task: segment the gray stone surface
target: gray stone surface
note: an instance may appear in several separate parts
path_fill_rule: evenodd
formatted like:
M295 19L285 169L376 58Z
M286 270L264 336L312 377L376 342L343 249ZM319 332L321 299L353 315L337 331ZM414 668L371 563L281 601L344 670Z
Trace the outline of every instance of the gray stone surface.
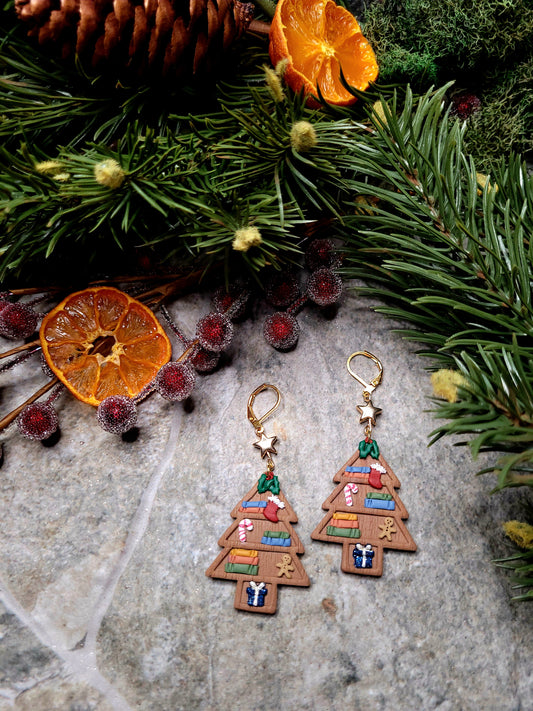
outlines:
M333 321L310 308L299 316L303 332L297 350L281 355L261 339L263 310L238 327L225 365L212 375L198 379L192 412L153 396L140 407L140 437L130 444L103 432L95 422L93 409L64 394L57 403L62 429L61 441L52 449L23 439L13 427L4 436L6 459L0 474L2 520L0 569L1 597L6 611L0 618L0 709L98 711L134 709L155 711L248 709L267 711L370 709L515 710L533 708L530 606L511 603L508 576L490 562L509 550L499 522L523 514L524 493L516 490L489 497L493 479L473 476L483 462L473 463L467 450L446 439L427 449L428 434L436 425L428 411L429 380L413 348L393 334L390 323L370 310L369 304L350 293ZM302 562L312 582L309 589L281 587L275 617L243 613L233 610L234 583L210 580L203 573L219 551L217 540L231 523L230 511L257 479L263 468L245 408L249 392L266 380L282 390L282 405L266 426L279 437L277 469L284 492L300 518L296 529L306 548ZM356 349L369 349L382 359L386 374L373 402L384 409L375 431L383 454L402 482L401 496L410 513L408 526L419 547L417 553L386 552L383 578L366 578L340 573L341 546L311 541L309 535L322 516L321 504L333 489L332 476L355 450L362 431L355 409L362 391L345 369L346 356ZM35 364L3 377L1 406L5 412L44 381ZM209 307L205 298L195 295L174 304L172 312L189 333Z

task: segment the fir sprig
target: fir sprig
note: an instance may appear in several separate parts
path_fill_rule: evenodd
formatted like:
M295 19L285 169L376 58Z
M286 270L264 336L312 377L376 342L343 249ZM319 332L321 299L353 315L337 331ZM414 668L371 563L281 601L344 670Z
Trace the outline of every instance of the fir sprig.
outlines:
M380 199L376 206L345 218L346 272L350 277L367 278L370 273L372 284L362 290L382 297L386 304L377 310L414 325L415 329L399 329L404 336L425 343L423 352L444 364L461 368L472 388L470 405L476 393L483 395L483 403L477 402L476 408L494 408L496 418L503 414L508 426L520 425L533 434L533 392L522 384L533 377L533 311L531 299L532 249L530 239L533 202L533 180L516 158L483 183L472 162L462 151L462 126L445 118L442 89L415 102L409 94L401 109L393 103L384 109L384 120L370 112L373 132L356 150L356 168L365 162L368 174L380 182L352 181L352 188L362 195L369 194ZM452 423L438 431L468 431L468 419L456 412ZM509 441L509 433L502 430L500 437L493 433L489 439L494 449ZM479 451L479 440L472 440L473 452ZM518 387L522 401L516 400Z
M96 250L98 241L114 240L123 248L127 235L129 244L138 245L149 241L155 225L163 235L174 227L170 217L173 211L183 216L195 212L198 199L190 185L185 186L185 178L195 172L193 153L189 145L155 137L151 134L139 135L135 125L130 128L114 150L100 145L91 145L83 153L64 149L46 161L37 161L24 146L16 157L3 150L7 170L1 177L0 186L5 230L0 242L2 253L2 277L9 270L17 270L28 259L49 257L60 242L75 239L80 243L92 241ZM110 162L116 166L115 180L111 180L103 170Z
M494 561L499 567L509 570L514 571L514 575L510 579L513 590L524 591L515 595L512 599L518 601L533 600L533 550L527 550L527 551Z
M221 106L224 118L216 122L210 117L193 120L200 134L206 140L212 139L210 153L213 170L213 185L216 190L226 192L244 188L252 182L263 186L267 191L275 188L282 224L284 219L284 205L289 202L297 208L302 219L307 210L326 211L338 217L342 215L341 201L348 188L345 178L351 174L349 162L343 156L351 150L356 124L351 120L324 120L319 112L307 109L301 96L286 97L282 91L280 82L279 98L273 97L266 87L249 87L246 105L235 106L234 98L229 102L227 94L222 97ZM316 139L313 150L299 151L294 138L294 127L301 121L310 122Z
M531 350L517 347L515 338L509 349L492 352L479 345L476 353L470 354L463 351L455 358L456 367L464 377L464 388L460 388L459 399L455 402L439 404L437 416L447 420L446 424L440 427L433 433L434 441L445 434L462 435L474 435L467 441L475 457L481 451L493 451L505 454L491 467L485 470L498 472L498 489L512 486L533 485L533 389L531 373L524 370L524 365L531 357Z
M232 246L237 230L254 226L259 232L261 241L258 245L239 254L254 276L266 265L279 269L281 264L297 262L297 257L302 254L299 245L301 239L296 228L303 223L295 206L284 205L284 220L280 223L276 196L256 191L246 194L236 192L225 196L224 200L213 195L213 204L209 206L202 206L195 218L191 219L187 238L193 241L191 248L198 252L206 253L209 264L221 260L227 264L236 257Z
M353 215L345 217L342 233L346 242L345 275L367 281L361 292L383 299L377 310L407 325L396 329L403 337L422 343L421 354L432 359L432 367L453 367L464 376L457 402L438 402L435 416L446 420L433 434L433 441L448 433L465 438L458 444L468 444L474 456L483 450L499 453L496 460L482 471L497 473L497 489L521 486L533 487L533 310L532 299L533 249L531 241L533 206L533 178L517 156L499 166L492 176L480 175L462 147L464 127L446 116L443 89L416 99L408 92L404 103L382 101L380 113L369 108L370 130L354 151L355 169L361 172L366 164L366 179L351 181L352 188L362 200ZM527 564L517 559L514 563L520 585L531 585Z
M20 27L15 24L13 13L3 11L0 15L0 104L3 108L0 123L0 137L4 148L16 150L21 142L29 142L41 146L43 150L54 150L61 146L79 146L85 142L97 140L108 142L121 133L131 121L138 119L150 91L148 87L137 87L132 91L119 87L102 86L97 77L88 78L74 68L43 53L24 37ZM164 115L158 120L164 124Z

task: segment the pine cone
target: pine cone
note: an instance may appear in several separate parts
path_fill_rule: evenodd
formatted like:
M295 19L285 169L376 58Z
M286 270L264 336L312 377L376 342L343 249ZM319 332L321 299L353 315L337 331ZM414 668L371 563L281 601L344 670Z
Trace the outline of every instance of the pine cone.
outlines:
M111 72L125 70L139 76L161 76L172 79L209 70L218 60L222 52L245 31L253 17L253 4L229 0L14 0L18 17L30 26L28 35L37 38L40 45L52 49L63 59L77 55L82 65Z

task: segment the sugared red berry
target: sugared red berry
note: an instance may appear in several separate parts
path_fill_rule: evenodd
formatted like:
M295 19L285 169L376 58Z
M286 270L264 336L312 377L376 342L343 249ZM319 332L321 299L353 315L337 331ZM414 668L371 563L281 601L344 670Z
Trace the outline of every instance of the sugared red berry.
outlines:
M307 293L310 299L315 303L321 306L330 305L338 301L342 293L342 281L339 275L328 268L322 267L311 274L307 284Z
M266 292L266 299L269 303L277 308L286 308L300 297L300 292L299 282L297 277L293 272L287 271L274 274L267 283Z
M108 397L101 402L97 409L97 419L99 424L105 431L116 434L122 434L133 428L137 421L137 409L133 400L125 396L115 395Z
M34 333L37 327L38 319L37 313L29 306L20 302L15 303L7 303L0 311L0 335L11 340L25 339Z
M229 318L223 314L215 312L211 312L201 319L197 324L196 335L201 345L204 349L216 352L221 351L229 345L233 336L234 328Z
M463 92L455 95L452 99L450 112L452 116L456 116L462 120L466 120L473 114L480 110L481 106L481 101L476 95L471 92Z
M50 437L57 429L59 425L59 421L56 411L50 404L44 403L33 403L24 408L17 419L17 423L19 430L24 437L34 440L44 440Z
M295 317L290 314L283 312L277 312L267 318L264 324L263 333L266 341L273 347L279 350L287 350L293 347L297 343L300 332L300 327L298 322Z
M309 270L313 271L322 267L335 268L340 265L340 256L335 250L335 245L333 241L326 238L312 240L309 244L306 250L305 255L306 264Z
M208 373L214 370L218 364L220 357L219 353L216 353L200 348L190 361L196 370L201 373Z
M243 283L236 283L230 285L228 289L223 286L217 289L213 295L212 299L212 303L215 310L226 315L231 319L240 319L244 314L249 294Z
M155 379L155 387L163 398L172 401L180 401L186 399L191 393L195 385L196 375L194 369L186 363L170 362L161 367Z

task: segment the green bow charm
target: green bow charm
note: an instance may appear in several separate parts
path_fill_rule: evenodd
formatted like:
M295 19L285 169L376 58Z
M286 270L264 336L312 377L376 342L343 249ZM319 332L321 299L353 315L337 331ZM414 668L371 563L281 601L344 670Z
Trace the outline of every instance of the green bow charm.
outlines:
M365 458L370 455L372 458L377 459L379 458L379 448L375 440L364 440L359 443L359 454L361 458Z
M258 481L258 492L262 494L268 491L272 492L274 495L278 495L280 492L280 487L278 477L270 472L264 472L261 476Z

